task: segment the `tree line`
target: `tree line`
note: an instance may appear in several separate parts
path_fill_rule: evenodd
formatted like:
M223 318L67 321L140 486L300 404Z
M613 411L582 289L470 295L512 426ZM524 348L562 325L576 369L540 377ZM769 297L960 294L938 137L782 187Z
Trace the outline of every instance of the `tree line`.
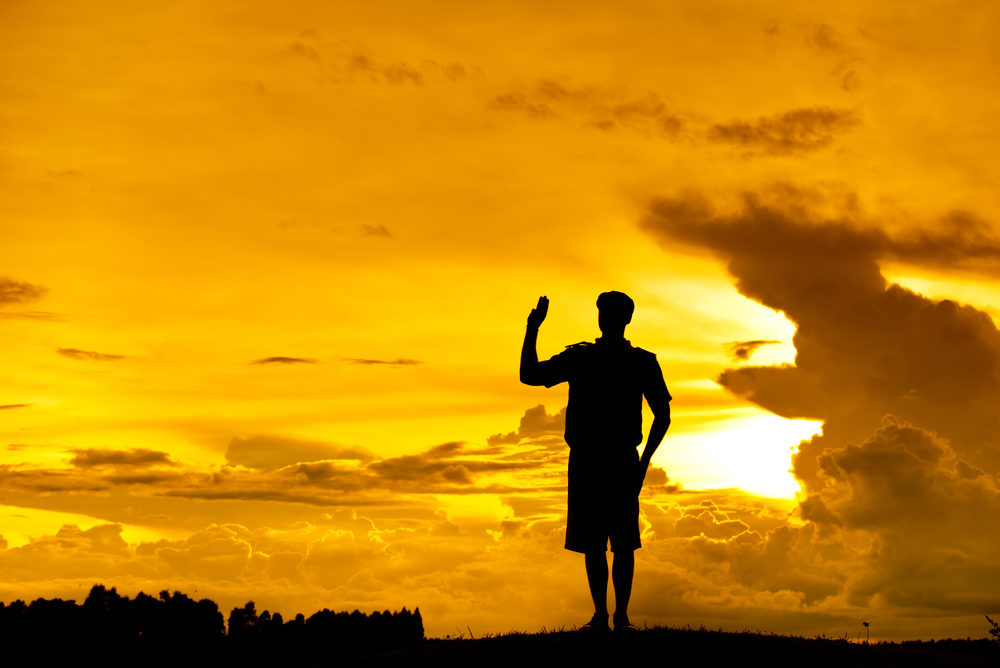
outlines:
M141 592L133 598L119 594L113 586L95 585L81 605L72 600L38 598L28 603L18 600L8 604L0 603L0 643L9 648L34 648L47 656L82 657L88 647L100 652L103 663L138 659L136 652L170 664L183 656L188 663L212 662L239 656L252 663L295 660L322 661L368 652L417 645L425 639L420 609L366 613L322 610L306 618L301 612L286 622L280 613L258 612L253 600L231 611L226 625L218 605L210 599L195 600L180 592L161 591L157 598Z

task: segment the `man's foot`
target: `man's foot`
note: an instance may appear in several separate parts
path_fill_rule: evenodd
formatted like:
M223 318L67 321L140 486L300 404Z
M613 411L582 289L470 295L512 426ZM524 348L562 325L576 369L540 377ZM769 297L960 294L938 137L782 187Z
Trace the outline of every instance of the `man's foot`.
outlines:
M619 632L634 632L639 631L639 628L631 624L627 616L627 615L616 615L614 617L614 631Z
M608 614L595 613L589 622L588 622L577 629L582 632L609 632L608 619Z

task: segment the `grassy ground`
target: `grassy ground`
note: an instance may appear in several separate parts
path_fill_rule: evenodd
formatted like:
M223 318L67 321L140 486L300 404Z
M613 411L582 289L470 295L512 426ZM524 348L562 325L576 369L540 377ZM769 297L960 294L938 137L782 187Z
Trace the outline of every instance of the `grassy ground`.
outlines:
M429 666L475 668L498 666L521 668L547 666L552 668L602 666L627 667L733 665L761 664L766 667L777 666L829 667L899 666L1000 666L1000 643L990 640L956 640L861 644L822 638L811 639L763 634L657 628L629 634L562 632L534 634L513 633L481 639L432 639L415 648L356 657L345 663L333 663L329 665L372 666Z

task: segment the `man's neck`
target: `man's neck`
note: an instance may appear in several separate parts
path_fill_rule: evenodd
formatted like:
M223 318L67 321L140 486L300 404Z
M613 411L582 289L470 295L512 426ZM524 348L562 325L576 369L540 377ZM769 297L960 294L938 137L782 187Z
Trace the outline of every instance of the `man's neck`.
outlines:
M596 339L596 343L610 348L615 348L626 347L630 345L630 342L622 336L611 336L605 335Z

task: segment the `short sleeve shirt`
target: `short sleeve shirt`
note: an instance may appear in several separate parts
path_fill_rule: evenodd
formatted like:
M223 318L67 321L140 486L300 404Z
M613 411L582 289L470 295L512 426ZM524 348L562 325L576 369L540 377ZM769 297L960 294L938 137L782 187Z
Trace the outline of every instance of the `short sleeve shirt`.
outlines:
M566 418L565 439L571 448L581 447L636 446L642 442L642 400L644 396L651 406L661 406L671 400L659 365L654 354L626 343L621 346L585 342L567 347L565 351L539 364L542 381L548 388L563 382L569 382L569 397Z

